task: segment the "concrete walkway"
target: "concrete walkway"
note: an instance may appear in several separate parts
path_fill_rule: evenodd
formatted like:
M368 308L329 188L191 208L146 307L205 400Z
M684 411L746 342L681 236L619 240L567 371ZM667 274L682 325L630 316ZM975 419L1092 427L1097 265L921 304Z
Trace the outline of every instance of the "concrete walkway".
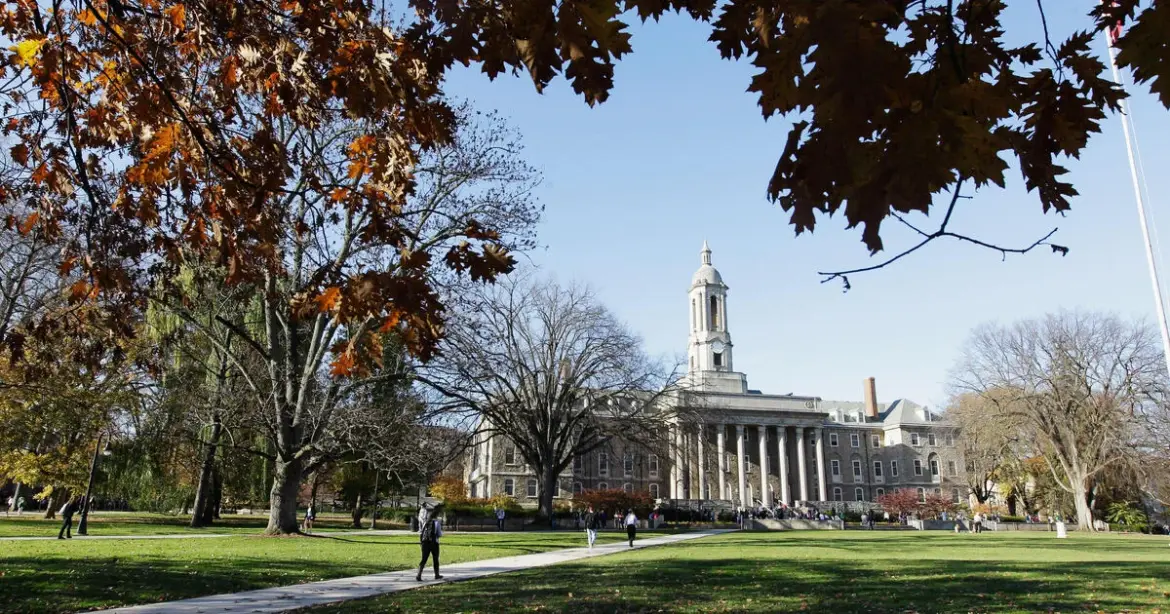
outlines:
M621 552L631 550L626 542L596 546L591 552L585 547L453 564L441 568L443 580L433 580L433 572L429 567L423 574L424 582L416 582L414 569L265 589L107 610L102 612L125 614L257 614L278 612L393 593L420 587L477 578ZM708 530L636 540L633 550L684 541L728 532L732 530Z
M224 533L202 533L123 535L73 535L73 540L137 540L160 539L187 539L256 536L260 535L260 529L250 532ZM408 535L417 533L407 530L355 530L340 531L318 531L310 535L325 537L347 535ZM24 541L57 540L57 536L18 536L14 537L0 537L0 541Z

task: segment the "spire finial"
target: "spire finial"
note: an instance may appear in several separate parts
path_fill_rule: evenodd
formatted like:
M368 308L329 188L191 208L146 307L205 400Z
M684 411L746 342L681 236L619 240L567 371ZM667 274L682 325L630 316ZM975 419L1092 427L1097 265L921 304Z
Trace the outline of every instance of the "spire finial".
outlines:
M706 240L704 240L703 245L701 252L701 263L705 265L711 265L711 251Z

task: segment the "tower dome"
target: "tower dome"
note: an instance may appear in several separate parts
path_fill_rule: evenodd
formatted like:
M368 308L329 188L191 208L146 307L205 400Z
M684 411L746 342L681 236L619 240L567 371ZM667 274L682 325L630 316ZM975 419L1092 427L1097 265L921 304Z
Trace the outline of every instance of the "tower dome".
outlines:
M701 253L701 265L692 277L692 287L700 285L724 285L722 278L719 272L711 263L711 251L706 241L704 241Z

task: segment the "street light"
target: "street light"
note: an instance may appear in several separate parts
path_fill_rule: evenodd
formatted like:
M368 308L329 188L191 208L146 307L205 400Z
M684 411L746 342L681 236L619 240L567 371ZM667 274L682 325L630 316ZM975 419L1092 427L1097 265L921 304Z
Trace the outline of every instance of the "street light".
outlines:
M108 438L106 448L102 444L102 437L105 433L99 433L95 447L95 451L92 459L86 491L82 506L81 516L77 531L78 535L87 535L87 522L93 484L95 479L99 456L109 456L110 452L108 449Z

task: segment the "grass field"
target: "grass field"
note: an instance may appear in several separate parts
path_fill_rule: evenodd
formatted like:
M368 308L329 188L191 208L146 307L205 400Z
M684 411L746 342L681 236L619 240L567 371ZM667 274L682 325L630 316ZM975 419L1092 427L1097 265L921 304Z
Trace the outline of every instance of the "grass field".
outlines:
M88 518L88 533L93 536L104 535L113 536L212 533L260 533L267 525L267 515L226 515L212 526L192 530L188 525L191 516L142 513L96 512ZM61 526L60 519L47 520L36 514L25 513L21 516L0 514L0 537L56 536ZM320 514L314 525L314 531L326 532L340 530L352 530L350 516L343 514ZM385 520L378 520L379 529L404 528L401 523L392 524ZM75 533L80 517L74 516L74 529ZM369 519L364 518L362 527L368 527Z
M1170 548L1165 537L1092 535L1074 535L1060 541L1050 533L1027 533L967 535L907 532L824 532L736 533L522 572L416 590L389 596L312 609L310 614L412 612L606 612L998 612L1157 612L1170 610Z
M271 538L248 536L196 539L138 540L0 541L0 612L54 613L187 598L409 568L417 564L419 555L418 538L412 535L390 536L328 535L316 537ZM442 561L447 563L532 553L582 545L579 533L526 533L449 534L443 538ZM602 542L622 539L617 533L602 534Z

